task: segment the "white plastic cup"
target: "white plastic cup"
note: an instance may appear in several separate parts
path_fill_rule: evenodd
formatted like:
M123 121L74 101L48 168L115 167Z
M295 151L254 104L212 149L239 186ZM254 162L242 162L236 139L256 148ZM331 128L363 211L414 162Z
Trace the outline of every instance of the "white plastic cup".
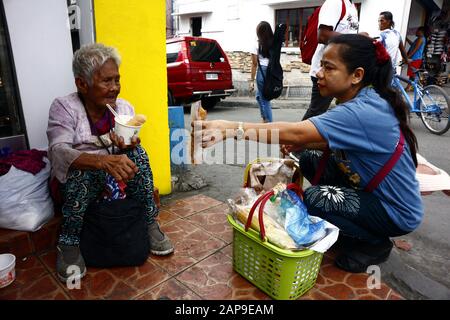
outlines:
M6 287L7 286L11 284L15 279L15 267L16 257L12 254L1 254L0 257L0 288Z
M127 122L133 118L133 116L127 115L121 115L120 118L115 117L115 134L120 137L124 137L124 142L127 146L131 144L131 140L133 136L138 136L140 130L142 126L134 126L126 125Z

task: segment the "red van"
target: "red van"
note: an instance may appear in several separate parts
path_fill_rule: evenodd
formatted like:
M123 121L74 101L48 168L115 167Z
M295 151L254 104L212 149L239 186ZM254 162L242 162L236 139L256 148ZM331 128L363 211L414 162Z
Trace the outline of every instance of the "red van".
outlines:
M167 73L168 79L168 105L187 104L201 99L203 108L212 109L220 100L232 94L235 90L232 83L232 76L230 64L226 55L216 40L198 37L179 37L166 40Z

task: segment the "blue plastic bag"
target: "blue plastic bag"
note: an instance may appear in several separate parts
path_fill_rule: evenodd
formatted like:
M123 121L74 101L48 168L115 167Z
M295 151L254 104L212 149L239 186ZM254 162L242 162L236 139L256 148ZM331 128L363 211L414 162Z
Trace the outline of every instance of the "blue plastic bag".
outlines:
M298 246L307 246L323 238L326 234L325 226L325 222L322 218L314 217L314 222L308 213L307 208L297 194L290 190L284 190L279 195L281 198L281 202L279 207L280 215L284 216L284 228Z

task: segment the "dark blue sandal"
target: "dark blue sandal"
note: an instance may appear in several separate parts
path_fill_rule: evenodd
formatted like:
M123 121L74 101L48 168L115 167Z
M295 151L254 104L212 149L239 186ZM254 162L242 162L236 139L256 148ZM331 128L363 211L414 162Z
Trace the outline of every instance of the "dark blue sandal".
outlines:
M339 268L348 272L355 273L361 273L366 272L368 267L372 265L377 265L388 260L391 250L387 248L375 255L369 255L360 251L355 249L343 254L338 256L335 261L335 265Z

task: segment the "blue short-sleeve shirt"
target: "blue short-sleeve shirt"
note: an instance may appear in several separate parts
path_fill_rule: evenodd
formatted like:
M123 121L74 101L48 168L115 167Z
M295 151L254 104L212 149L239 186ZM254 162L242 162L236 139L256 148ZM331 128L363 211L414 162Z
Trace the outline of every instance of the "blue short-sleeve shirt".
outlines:
M331 150L335 151L338 156L339 167L344 170L358 188L363 189L385 164L390 158L394 152L399 139L400 132L399 123L389 103L378 95L374 88L366 87L360 91L356 97L321 115L309 119L328 143ZM405 147L402 155L391 171L373 192L380 200L393 222L401 229L408 232L416 229L422 220L423 214L423 206L418 183L415 175L416 169L410 153L409 145L405 142Z

